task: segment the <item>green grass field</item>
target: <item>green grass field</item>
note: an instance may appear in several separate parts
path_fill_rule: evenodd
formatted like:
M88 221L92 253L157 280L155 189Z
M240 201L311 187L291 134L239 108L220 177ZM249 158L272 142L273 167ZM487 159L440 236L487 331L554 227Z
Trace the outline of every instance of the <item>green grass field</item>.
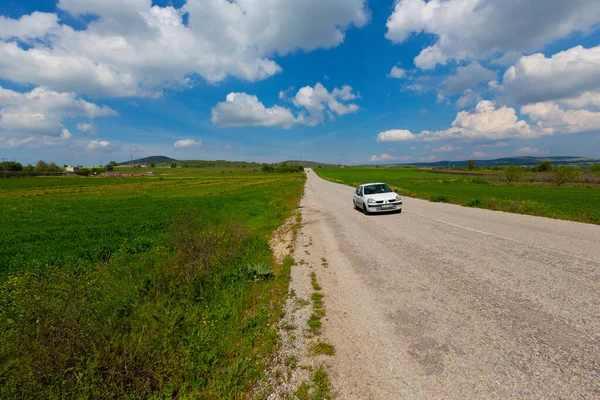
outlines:
M303 174L265 174L249 172L185 169L161 170L155 177L125 178L73 177L8 179L0 182L0 331L0 398L243 398L253 382L261 376L265 362L277 343L275 327L288 286L291 260L276 266L267 241L275 229L294 213L303 189Z
M600 185L569 184L559 187L551 184L529 183L510 184L489 181L485 178L430 173L407 168L357 168L335 169L318 168L313 170L323 178L353 186L368 182L381 181L388 183L402 195L435 201L452 203L466 206L484 208L591 223L600 224Z

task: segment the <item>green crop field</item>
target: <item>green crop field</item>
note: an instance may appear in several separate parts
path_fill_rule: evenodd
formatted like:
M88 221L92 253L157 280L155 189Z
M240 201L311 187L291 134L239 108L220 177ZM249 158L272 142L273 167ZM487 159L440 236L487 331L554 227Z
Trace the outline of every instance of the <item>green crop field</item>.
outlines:
M399 194L433 201L453 203L466 206L484 208L591 223L600 224L600 186L592 184L571 184L558 187L552 184L534 183L524 183L510 184L495 182L484 177L473 177L431 173L408 168L356 168L336 169L318 168L313 170L323 178L353 186L369 182L382 181L391 185Z
M0 345L0 398L243 398L255 380L261 377L265 362L275 347L277 335L274 329L288 285L291 259L277 266L267 242L275 229L294 213L303 189L304 175L296 173L280 174L255 173L252 169L215 170L180 168L159 170L155 177L74 177L9 179L0 181Z

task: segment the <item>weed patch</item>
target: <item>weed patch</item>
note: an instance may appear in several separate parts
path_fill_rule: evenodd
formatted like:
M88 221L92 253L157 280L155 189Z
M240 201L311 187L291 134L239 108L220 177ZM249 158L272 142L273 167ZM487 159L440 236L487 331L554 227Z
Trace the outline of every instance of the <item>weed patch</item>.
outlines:
M335 355L335 349L333 345L328 343L318 340L315 342L311 343L309 347L309 351L310 355L314 356L321 355L326 355L331 356Z

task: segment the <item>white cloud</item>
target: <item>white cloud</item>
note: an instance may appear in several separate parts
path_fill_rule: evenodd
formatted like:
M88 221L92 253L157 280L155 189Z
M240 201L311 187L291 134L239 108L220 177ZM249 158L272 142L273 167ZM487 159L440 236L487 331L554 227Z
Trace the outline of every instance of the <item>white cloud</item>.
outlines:
M445 139L492 140L507 138L530 138L552 133L538 129L532 129L527 122L519 120L515 110L506 106L498 107L491 101L480 101L473 111L462 111L458 113L450 128L440 131L423 131L417 135L405 130L395 130L379 133L377 140L385 142L390 141L423 140L430 141Z
M0 23L0 36L7 40L15 36L18 40L45 38L31 46L23 46L20 41L0 42L0 78L22 83L46 86L57 91L73 91L90 95L115 97L160 95L162 89L185 88L191 86L190 75L197 74L209 82L218 82L229 76L251 81L263 79L280 72L282 68L270 57L287 54L298 50L309 51L337 46L344 41L346 30L353 26L361 27L367 23L369 15L365 0L331 0L309 1L267 0L261 2L246 0L188 0L182 8L152 6L151 0L133 0L125 2L116 0L61 0L57 7L73 16L90 15L95 17L84 29L76 30L67 25L56 26L58 17L54 14L35 13L17 20L4 18Z
M572 98L580 96L587 92L600 90L600 46L588 49L579 46L560 52L547 59L542 53L523 57L514 65L507 69L504 75L501 90L502 94L507 100L520 104L529 104L539 102Z
M86 147L87 151L100 152L111 152L115 151L115 147L111 142L107 141L102 141L92 140L94 141L90 141Z
M25 40L35 38L40 38L45 36L52 31L59 27L57 15L50 13L34 12L30 15L25 15L16 20L0 16L0 39L20 38Z
M353 103L345 104L341 101L348 101L356 99L361 96L352 92L352 88L346 85L339 89L335 89L330 93L322 84L318 83L314 87L306 86L299 90L293 100L295 106L304 108L308 111L309 115L304 121L307 125L316 125L324 121L324 111L328 109L338 115L343 115L359 111L359 106Z
M574 134L583 132L600 131L600 112L587 110L583 109L579 110L565 110L555 103L551 102L546 102L528 105L521 107L521 113L528 115L531 120L537 122L537 127L550 134L558 133L569 134Z
M532 154L536 155L545 154L547 153L547 151L538 149L539 148L522 147L524 148L520 148L515 151L517 153L528 154Z
M173 147L176 148L184 148L200 146L202 142L201 140L185 139L181 140L180 140L173 143Z
M231 93L227 95L225 102L218 103L212 110L212 115L211 119L213 124L228 127L259 126L289 128L297 122L297 120L289 109L276 105L270 108L265 107L263 103L258 100L257 96L249 95L245 93Z
M496 79L497 75L494 71L485 68L476 62L475 62L463 67L458 67L455 75L450 76L442 82L442 87L440 91L444 96L452 96L464 92L465 90L474 88L479 84L483 82L488 82Z
M12 136L29 136L33 134L53 136L62 136L65 129L62 123L64 119L82 117L93 118L118 115L115 111L105 106L99 106L79 98L73 93L58 93L42 87L35 88L31 92L21 93L0 87L0 132Z
M435 152L453 152L457 151L462 150L462 148L457 146L458 147L454 147L449 145L446 145L439 148L432 150Z
M397 158L391 155L385 153L380 156L373 155L370 160L372 162L391 161L397 160L395 159Z
M377 139L378 142L388 142L407 141L415 139L415 135L407 130L390 130L379 133Z
M350 113L356 112L360 109L357 104L347 102L361 97L348 86L333 89L330 93L322 84L318 83L313 87L309 86L301 88L292 99L293 105L301 110L296 116L291 109L276 105L267 108L256 96L243 93L231 93L226 97L226 101L217 104L212 110L212 121L215 125L235 127L252 126L279 127L286 129L298 124L314 126L324 122L326 113L329 115L330 120L334 119L334 114L340 116Z
M480 101L481 99L481 94L471 89L467 89L463 94L456 102L456 107L460 109L465 108Z
M488 154L484 152L480 152L474 152L471 156L471 157L478 158L483 158L488 157Z
M509 146L509 144L505 142L494 142L496 143L492 143L480 144L476 145L476 147L483 148L492 148L505 147Z
M94 123L82 123L84 122L77 124L77 129L83 133L89 136L92 136L97 134L98 128Z
M575 32L585 32L600 21L600 3L596 0L522 0L518 1L508 0L401 0L396 3L395 8L387 23L387 38L395 43L401 43L407 40L412 33L418 34L422 32L435 35L435 42L420 53L415 59L415 64L421 69L430 69L439 64L445 65L449 60L477 60L508 53L537 51L545 45Z
M585 109L600 110L600 91L593 92L587 91L580 95L575 97L564 99L559 101L559 103L569 109Z
M403 78L406 74L406 71L403 69L396 66L393 66L389 74L388 73L388 77L393 78L399 79Z

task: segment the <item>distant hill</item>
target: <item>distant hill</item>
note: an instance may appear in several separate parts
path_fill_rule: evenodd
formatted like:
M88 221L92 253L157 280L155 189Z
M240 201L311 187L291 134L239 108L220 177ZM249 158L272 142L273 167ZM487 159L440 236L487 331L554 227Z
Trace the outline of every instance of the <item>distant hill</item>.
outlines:
M576 165L594 163L600 163L600 159L594 159L581 157L565 156L558 156L554 157L517 157L503 158L488 160L475 160L477 166L482 167L506 166L511 164L523 166L532 166L537 165L544 161L550 161L555 165ZM424 163L401 164L419 167L443 168L448 167L448 165L456 167L466 167L468 163L468 160L458 161L443 161Z
M240 161L216 160L182 160L178 163L183 167L204 168L237 168L248 167L259 168L263 163Z
M157 164L177 162L178 160L169 157L163 156L152 156L130 161L122 162L118 164L119 166L130 165L138 165L143 164L147 165L152 164Z
M310 161L288 160L278 164L282 164L285 163L289 165L291 164L298 165L309 168L316 168L320 166L320 167L327 168L333 168L341 166L332 164L322 163L311 161Z

